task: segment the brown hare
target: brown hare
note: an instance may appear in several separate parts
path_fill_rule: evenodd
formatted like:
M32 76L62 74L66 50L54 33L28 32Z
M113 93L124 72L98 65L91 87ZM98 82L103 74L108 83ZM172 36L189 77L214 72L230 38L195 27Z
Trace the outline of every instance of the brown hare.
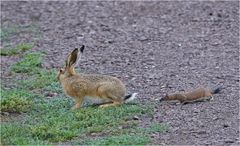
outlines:
M125 95L126 93L126 89L124 84L118 79L114 77L105 75L93 74L80 74L76 73L75 68L82 54L84 49L84 44L80 49L78 48L74 49L68 56L65 63L65 68L60 70L57 76L57 78L60 82L63 88L65 93L75 99L75 104L72 108L72 109L76 109L80 108L83 101L84 101L84 97L90 97L99 99L108 102L99 106L101 107L106 107L118 105L125 103L132 100L136 97L137 93L134 93L129 95Z
M159 100L161 101L174 100L178 100L179 102L183 104L193 102L209 100L213 99L213 94L216 94L220 92L221 88L218 88L214 90L212 90L200 87L201 88L198 88L192 91L182 93L178 93L167 95Z

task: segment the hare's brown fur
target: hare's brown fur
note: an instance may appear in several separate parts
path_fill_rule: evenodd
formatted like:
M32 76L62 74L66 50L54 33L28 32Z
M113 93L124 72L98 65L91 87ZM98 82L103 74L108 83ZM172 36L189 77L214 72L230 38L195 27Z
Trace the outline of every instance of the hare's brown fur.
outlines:
M102 105L102 107L104 107L111 106L121 104L123 103L126 97L125 98L126 90L125 85L118 79L114 77L105 75L91 74L77 74L75 71L74 67L76 60L77 62L76 54L74 54L74 53L78 52L74 50L69 56L66 62L66 67L64 70L60 70L59 75L58 73L58 78L66 94L74 98L76 103L74 107L72 108L79 108L81 105L84 99L84 97L89 96L95 98L101 99L105 101L109 101L113 103Z
M76 98L87 96L95 97L99 97L103 99L122 100L124 99L125 94L126 90L125 87L121 81L116 78L109 76L100 75L84 74L78 74L68 77L62 77L60 80L65 92L70 96Z

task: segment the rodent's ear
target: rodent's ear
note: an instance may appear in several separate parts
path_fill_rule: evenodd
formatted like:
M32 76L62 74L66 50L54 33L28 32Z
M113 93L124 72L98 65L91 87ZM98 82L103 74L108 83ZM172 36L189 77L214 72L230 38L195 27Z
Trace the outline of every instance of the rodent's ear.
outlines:
M163 95L163 97L161 99L160 97L160 102L164 101L164 99L165 101L168 96L167 92L164 97Z
M166 93L164 97L168 97L168 93Z

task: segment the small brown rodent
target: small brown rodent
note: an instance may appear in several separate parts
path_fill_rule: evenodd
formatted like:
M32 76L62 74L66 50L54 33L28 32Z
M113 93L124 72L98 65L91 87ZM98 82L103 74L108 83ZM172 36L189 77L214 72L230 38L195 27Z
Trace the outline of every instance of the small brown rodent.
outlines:
M192 91L180 93L181 92L177 93L171 94L168 95L168 94L164 97L160 99L160 101L175 100L177 100L183 104L186 103L199 101L203 101L213 99L213 94L216 94L220 92L221 88L218 88L214 90L212 90L205 88L201 87L199 88L198 88Z

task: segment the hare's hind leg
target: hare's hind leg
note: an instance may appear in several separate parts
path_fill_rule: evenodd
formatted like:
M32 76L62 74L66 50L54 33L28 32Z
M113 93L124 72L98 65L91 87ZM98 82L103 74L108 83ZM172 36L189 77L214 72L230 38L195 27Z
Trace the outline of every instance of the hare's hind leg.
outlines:
M117 98L117 97L111 94L107 94L106 96L108 100L112 102L113 103L106 103L102 105L99 106L102 108L113 106L116 106L122 104L123 104L123 100L121 98Z
M115 92L116 89L112 88L112 86L108 84L105 84L101 85L98 89L98 94L101 98L106 99L112 103L106 103L102 105L100 105L101 108L113 106L117 106L118 105L123 104L124 100L122 97L124 96L124 94L122 95L118 93Z
M120 98L118 98L112 94L108 93L107 95L106 93L106 98L112 103L106 103L102 105L100 105L101 108L110 107L111 106L115 106L123 104L124 100L123 100Z

